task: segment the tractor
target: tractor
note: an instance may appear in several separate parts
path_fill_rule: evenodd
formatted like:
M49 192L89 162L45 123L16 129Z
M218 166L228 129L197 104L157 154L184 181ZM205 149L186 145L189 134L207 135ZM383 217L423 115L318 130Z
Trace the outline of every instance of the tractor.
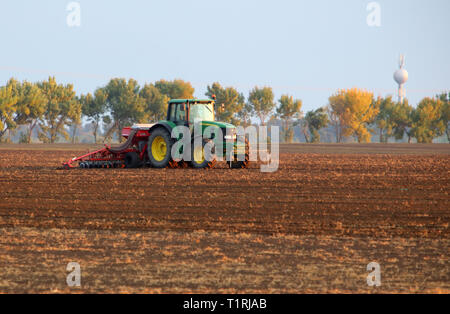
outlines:
M237 134L235 126L229 123L215 121L215 100L187 99L173 99L168 102L167 118L154 124L136 124L130 127L123 128L122 135L126 140L122 145L115 147L105 146L105 148L74 158L63 164L64 169L73 168L76 162L80 168L135 168L146 166L157 168L183 168L187 167L198 168L213 168L218 158L226 161L230 168L249 168L249 142L245 137ZM177 139L172 137L172 131L178 126L185 126L184 130L189 130L191 153L187 159L184 150L186 145L181 145L172 150L173 146L179 144L180 138L187 135L179 135ZM172 154L173 150L177 153L177 157L173 158Z

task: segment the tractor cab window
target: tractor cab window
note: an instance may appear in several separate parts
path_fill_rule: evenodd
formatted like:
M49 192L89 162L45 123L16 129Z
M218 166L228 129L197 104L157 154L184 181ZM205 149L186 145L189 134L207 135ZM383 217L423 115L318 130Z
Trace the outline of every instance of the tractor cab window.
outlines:
M176 104L171 104L169 110L169 120L172 121L176 121Z
M184 104L178 104L177 106L176 117L176 121L186 121L186 104L182 103Z
M202 121L214 121L214 110L213 103L195 103L190 106L189 122L192 123L199 120Z
M186 105L187 104L183 104L175 103L170 105L170 109L169 118L170 121L186 121L187 112Z

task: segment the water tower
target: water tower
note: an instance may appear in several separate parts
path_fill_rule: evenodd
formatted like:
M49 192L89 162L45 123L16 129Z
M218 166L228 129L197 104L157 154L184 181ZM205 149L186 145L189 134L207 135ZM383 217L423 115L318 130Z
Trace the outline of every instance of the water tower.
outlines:
M403 102L405 95L404 84L407 82L408 78L408 72L403 68L404 66L404 56L400 54L399 64L399 68L394 74L394 79L397 83L399 87L398 88L398 102L403 103Z

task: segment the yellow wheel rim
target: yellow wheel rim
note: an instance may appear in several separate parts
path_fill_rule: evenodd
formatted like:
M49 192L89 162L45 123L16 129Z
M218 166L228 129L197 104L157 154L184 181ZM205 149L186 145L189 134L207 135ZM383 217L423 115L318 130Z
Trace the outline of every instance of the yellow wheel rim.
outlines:
M162 161L165 157L167 152L167 148L166 143L163 137L162 136L158 136L156 137L155 137L152 143L151 148L153 158L157 161Z
M198 164L202 164L204 161L204 152L203 147L199 146L198 146L194 148L194 162L196 162Z

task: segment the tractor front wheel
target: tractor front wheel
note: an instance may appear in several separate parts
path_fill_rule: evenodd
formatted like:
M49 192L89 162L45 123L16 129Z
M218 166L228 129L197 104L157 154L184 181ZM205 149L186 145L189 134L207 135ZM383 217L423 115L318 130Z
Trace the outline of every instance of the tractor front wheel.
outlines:
M152 132L149 138L148 143L148 154L150 163L152 167L159 168L163 168L167 167L171 159L172 140L170 136L169 132L162 128L158 128Z
M206 139L202 139L200 143L196 145L196 141L193 140L191 148L191 158L190 165L194 168L199 168L197 169L206 168L213 168L216 162L215 149L213 141Z

